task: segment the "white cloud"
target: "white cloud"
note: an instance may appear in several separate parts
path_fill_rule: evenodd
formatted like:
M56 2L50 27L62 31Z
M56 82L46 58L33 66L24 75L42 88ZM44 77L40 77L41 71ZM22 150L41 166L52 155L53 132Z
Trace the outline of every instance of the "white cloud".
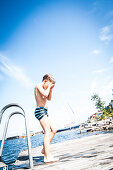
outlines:
M106 69L100 69L93 71L93 73L102 73L106 71Z
M111 57L109 62L112 63L113 63L113 57Z
M8 58L4 56L0 56L0 70L8 76L12 77L12 78L16 79L22 83L25 87L32 87L33 85L33 84L25 74L23 70L19 67L11 63L11 62Z
M113 10L109 11L111 12L108 12L107 16L110 17L112 17L113 15Z
M93 50L92 53L96 55L100 54L102 52L99 50Z
M4 79L3 78L3 77L0 73L0 80Z
M99 37L101 41L107 41L108 42L112 40L113 38L113 24L106 26L101 29L100 36Z
M96 1L92 3L92 9L88 12L91 13L95 13L98 9L99 11L99 6L97 1Z
M91 86L90 90L90 94L93 94L97 92L98 84L97 80L93 80Z
M101 80L99 79L96 80L96 79L92 81L91 87L90 90L90 94L92 95L96 93L97 94L101 97L104 102L105 100L105 105L108 105L113 97L112 96L113 91L112 93L113 85L113 79L112 79L108 81L107 80L107 84L106 82L107 76L106 79Z
M111 98L113 86L113 80L112 80L110 81L105 85L101 88L100 95L104 97L106 97L107 95L107 99L109 95L109 98ZM110 102L110 101L109 100L109 102Z

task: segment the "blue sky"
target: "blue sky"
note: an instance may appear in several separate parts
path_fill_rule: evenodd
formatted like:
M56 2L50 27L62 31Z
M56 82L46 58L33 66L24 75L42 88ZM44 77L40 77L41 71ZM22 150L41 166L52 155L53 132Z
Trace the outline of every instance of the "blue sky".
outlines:
M56 79L56 85L54 89L52 101L49 104L49 114L55 121L59 129L60 128L75 121L76 124L83 122L92 114L96 111L94 105L91 101L91 95L98 93L102 99L106 101L106 106L112 98L113 78L113 31L113 0L103 0L99 1L93 0L35 0L11 0L9 1L1 1L0 4L0 97L0 108L1 108L10 103L18 103L22 105L28 115L30 130L37 131L41 130L39 123L34 116L34 112L36 105L34 95L34 88L37 83L41 81L44 74L49 73L53 74ZM9 136L23 131L23 119L18 116L11 119L8 131ZM75 113L75 117L69 107L70 104ZM20 124L21 121L21 128L18 128ZM1 126L3 129L4 123ZM16 122L13 126L13 122Z

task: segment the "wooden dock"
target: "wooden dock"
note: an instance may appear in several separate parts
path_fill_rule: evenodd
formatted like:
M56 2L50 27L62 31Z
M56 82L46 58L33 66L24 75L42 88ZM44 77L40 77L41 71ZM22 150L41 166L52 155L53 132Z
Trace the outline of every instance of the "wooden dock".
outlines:
M73 140L69 140L65 142L53 144L50 145L50 149L52 154L54 154L55 157L59 157L59 161L57 162L46 164L43 161L43 156L41 152L42 147L32 148L34 170L46 170L44 169L51 170L113 170L113 135L112 133L108 133L106 134L100 134ZM27 169L29 163L27 150L20 153L20 154L17 161L15 163L15 169Z

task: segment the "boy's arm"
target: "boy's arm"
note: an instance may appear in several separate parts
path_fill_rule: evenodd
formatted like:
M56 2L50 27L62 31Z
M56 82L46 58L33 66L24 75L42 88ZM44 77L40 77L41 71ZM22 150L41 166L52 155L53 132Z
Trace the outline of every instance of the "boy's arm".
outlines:
M35 91L39 90L39 91L43 96L47 98L49 94L50 90L50 85L45 91L43 88L41 85L42 84L38 84L35 88Z
M47 99L50 100L51 100L52 96L52 92L53 88L55 85L53 84L50 89L49 95L48 95Z

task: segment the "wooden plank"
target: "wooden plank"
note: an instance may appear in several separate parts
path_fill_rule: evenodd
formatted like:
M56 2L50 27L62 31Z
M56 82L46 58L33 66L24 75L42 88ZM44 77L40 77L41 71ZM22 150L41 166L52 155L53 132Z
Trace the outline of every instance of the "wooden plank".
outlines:
M55 157L59 157L59 161L54 163L46 164L43 161L43 156L41 152L42 147L32 148L33 159L34 163L34 170L36 169L43 170L47 169L48 170L96 170L111 170L113 167L113 136L112 132L107 134L103 134L95 135L78 139L73 140L69 140L61 143L51 144L50 147L51 152ZM19 155L18 159L15 164L15 169L21 169L21 170L26 168L29 166L28 151L24 151L19 154Z
M85 137L80 139L70 140L62 143L52 144L51 145L50 150L51 148L51 153L55 155L55 157L59 157L59 161L57 162L52 163L48 164L44 164L43 160L43 156L41 153L41 151L42 147L33 148L32 151L34 163L34 169L38 169L43 170L43 169L54 170L81 170L85 169L90 170L100 170L102 169L107 170L113 168L113 134L111 133L107 133L109 134L92 135L94 136ZM22 151L24 152L21 152L18 159L15 164L15 169L17 165L21 166L28 166L28 160L27 151ZM24 159L27 158L27 160Z

